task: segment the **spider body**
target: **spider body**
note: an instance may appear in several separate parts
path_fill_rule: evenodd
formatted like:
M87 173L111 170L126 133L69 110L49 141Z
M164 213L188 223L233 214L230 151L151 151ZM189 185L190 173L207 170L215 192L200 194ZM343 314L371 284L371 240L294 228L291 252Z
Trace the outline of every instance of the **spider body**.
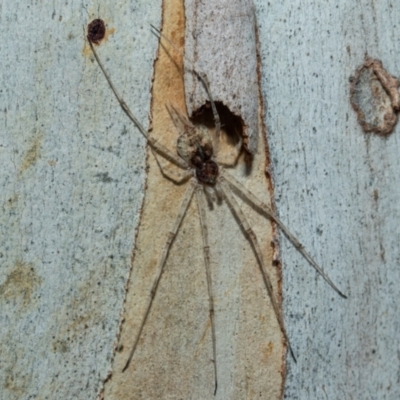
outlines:
M293 352L290 346L279 307L275 295L261 247L249 221L235 197L236 193L255 208L254 209L276 223L297 249L340 296L346 297L333 283L327 275L304 249L300 243L266 204L249 190L224 168L219 166L234 166L242 150L242 139L230 154L219 154L219 141L221 124L216 106L212 97L206 75L192 71L202 83L208 95L213 114L215 130L212 136L209 128L203 125L195 125L180 111L172 105L166 105L171 118L179 135L175 152L170 150L147 132L130 110L124 101L119 95L103 66L89 38L89 42L95 57L118 101L121 107L148 142L160 169L163 175L178 183L190 180L182 201L159 258L155 280L149 292L148 300L140 326L136 333L133 345L123 371L127 370L137 348L142 331L150 313L166 264L169 252L190 204L194 197L197 203L203 242L204 265L206 271L213 352L214 379L215 383L214 395L218 386L217 369L216 334L214 316L214 307L212 277L210 265L210 250L206 217L207 209L206 196L226 202L240 224L243 231L250 241L261 272L263 281L279 325L283 335L293 356ZM159 156L180 168L179 172L164 165Z
M195 175L198 181L202 184L211 186L215 186L219 173L219 168L217 163L214 159L214 152L212 140L208 128L202 125L195 126L179 111L174 107L168 107L172 120L180 134L177 141L177 152L183 160L187 162L189 166L195 170Z
M196 176L199 182L206 185L215 186L218 177L219 171L218 164L207 155L207 149L200 146L199 147L195 154L191 157L191 162L195 167L196 172Z

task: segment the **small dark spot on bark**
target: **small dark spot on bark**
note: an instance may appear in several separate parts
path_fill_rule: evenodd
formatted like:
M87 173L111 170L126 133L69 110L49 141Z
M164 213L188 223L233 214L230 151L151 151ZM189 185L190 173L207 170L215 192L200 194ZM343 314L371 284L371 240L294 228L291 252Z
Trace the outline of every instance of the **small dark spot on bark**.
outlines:
M116 349L117 352L122 352L122 351L124 347L122 344L120 345L118 345Z
M109 183L113 181L113 180L108 174L108 172L104 172L106 173L99 173L95 175L100 180L104 183Z
M104 21L100 19L96 19L94 20L88 24L88 37L91 42L95 44L99 44L100 41L104 38L106 29L105 26Z

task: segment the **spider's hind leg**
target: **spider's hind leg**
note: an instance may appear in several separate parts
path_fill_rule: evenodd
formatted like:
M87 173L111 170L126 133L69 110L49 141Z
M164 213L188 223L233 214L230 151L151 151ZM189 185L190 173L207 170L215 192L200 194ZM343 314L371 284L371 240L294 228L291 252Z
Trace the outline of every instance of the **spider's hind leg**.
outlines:
M214 375L215 383L214 396L216 393L218 384L217 373L216 343L215 323L214 316L214 305L212 283L212 279L210 265L210 257L208 237L208 231L206 219L206 205L205 198L202 185L198 185L196 189L196 193L198 208L200 219L201 228L203 240L203 248L206 272L207 280L207 284L209 300L209 310L211 326L213 353Z
M269 277L264 259L258 240L245 215L240 207L227 183L222 179L220 179L218 186L228 204L238 219L241 225L251 242L257 258L264 282L266 288L271 302L281 331L286 341L287 345L294 360L296 361L296 359L286 331L281 313L276 300L271 281Z
M218 164L219 164L225 167L230 168L234 167L237 165L239 158L242 153L243 143L243 139L240 135L239 138L238 142L230 151L222 153L221 151L219 154L218 160Z
M289 230L272 210L239 182L230 174L221 170L222 179L226 180L230 186L234 188L244 199L246 199L258 209L264 212L270 219L274 221L288 238L295 247L325 280L342 298L347 298L332 281L326 273L304 248L304 247L294 235Z
M191 200L196 186L196 181L193 179L187 189L171 230L170 230L159 261L157 269L158 271L150 292L150 295L148 303L138 331L135 337L134 343L126 363L122 371L123 373L128 368L135 352L143 329L148 317L156 294L158 286L164 271L169 251L180 226L189 206Z

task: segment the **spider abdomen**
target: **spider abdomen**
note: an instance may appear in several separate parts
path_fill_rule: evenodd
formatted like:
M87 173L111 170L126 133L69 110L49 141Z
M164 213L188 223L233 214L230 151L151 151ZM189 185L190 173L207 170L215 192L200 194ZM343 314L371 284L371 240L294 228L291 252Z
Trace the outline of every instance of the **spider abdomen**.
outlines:
M218 175L219 170L218 168L218 164L212 160L207 160L205 161L200 162L202 163L197 163L196 168L196 176L198 180L202 183L209 185L215 185Z

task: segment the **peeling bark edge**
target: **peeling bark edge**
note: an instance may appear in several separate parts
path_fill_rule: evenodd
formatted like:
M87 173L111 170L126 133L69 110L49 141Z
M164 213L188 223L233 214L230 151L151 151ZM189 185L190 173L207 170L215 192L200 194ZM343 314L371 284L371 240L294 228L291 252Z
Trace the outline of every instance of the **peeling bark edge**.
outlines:
M275 200L273 162L272 164L268 135L268 130L266 124L266 118L267 100L263 98L262 81L262 72L263 68L260 50L260 41L257 17L254 13L254 23L256 47L258 89L260 124L262 140L265 151L265 176L267 183L269 192L271 196L271 208L274 213L277 214L277 210ZM277 299L279 303L283 317L284 318L282 303L283 303L283 281L281 253L279 238L280 236L279 228L275 222L271 220L273 238L271 244L273 248L273 266L277 268L279 273L278 289L276 293ZM282 378L281 395L282 399L284 395L287 374L286 357L288 353L287 342L284 345L284 350L282 353L282 367L281 374Z
M355 76L350 79L351 84L350 91L350 101L353 108L357 115L357 119L365 133L374 133L381 136L386 136L391 134L397 122L397 114L400 108L400 98L398 88L400 84L398 79L390 74L384 69L381 61L370 57L366 56L364 63L357 70ZM366 91L371 92L366 95ZM364 76L369 73L369 76Z
M120 342L123 325L125 321L124 315L127 296L128 291L132 276L133 267L137 249L137 242L140 226L140 222L135 229L133 244L134 243L132 250L130 261L130 265L124 287L125 294L120 308L119 319L119 323L114 342L111 359L110 360L110 368L105 377L102 381L97 395L96 400L105 400L105 386L112 377L113 373L112 365L113 366L116 353L121 350ZM160 47L159 43L155 49L152 66L153 71L151 80L150 95L150 103L148 119L148 131L152 131L152 121L153 85L155 77L155 65L159 57ZM141 202L139 210L139 216L138 220L141 221L143 215L144 205L148 184L148 174L145 174L144 189L144 195ZM148 161L151 149L146 145L146 150L145 163L147 167L149 165ZM161 19L159 29L163 26L163 15L161 12ZM97 45L100 43L93 42ZM108 30L106 27L106 35ZM94 22L92 21L89 25Z
M194 70L207 74L209 84L213 92L214 101L223 103L235 115L239 117L244 121L243 138L245 150L250 154L254 154L258 145L258 123L257 119L258 109L257 99L249 99L248 93L243 93L243 87L247 88L246 92L254 93L258 92L257 65L257 57L255 33L255 10L252 0L239 0L235 2L208 3L197 0L185 0L186 29L185 48L185 77L186 99L188 115L205 103L208 98L203 88L189 71ZM219 26L218 32L213 31L213 26ZM240 58L236 57L239 49ZM223 53L224 58L218 57Z

